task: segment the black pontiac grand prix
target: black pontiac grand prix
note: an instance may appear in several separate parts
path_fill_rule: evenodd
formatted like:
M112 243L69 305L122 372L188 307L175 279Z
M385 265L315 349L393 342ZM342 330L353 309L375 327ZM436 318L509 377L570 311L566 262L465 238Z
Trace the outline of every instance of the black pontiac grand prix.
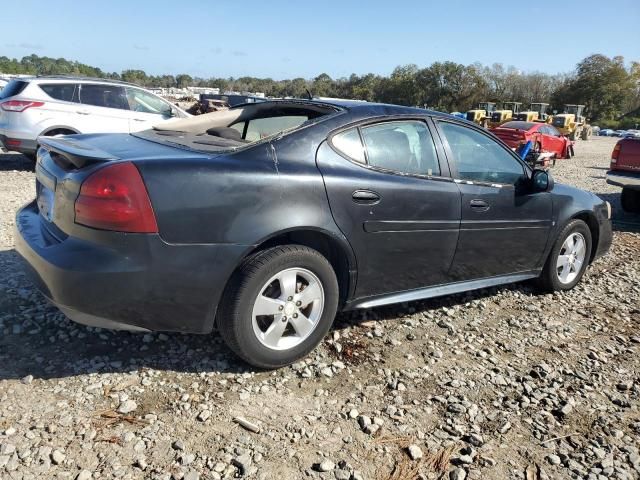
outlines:
M612 239L609 204L590 193L554 183L547 172L529 169L505 144L481 128L445 114L398 106L331 100L284 100L245 105L188 119L178 119L138 134L79 135L42 139L36 166L36 199L17 212L17 245L42 293L74 321L107 328L207 333L217 326L226 342L240 357L257 366L271 368L288 364L310 352L328 331L338 310L372 307L536 278L547 291L572 289L593 260L607 251Z

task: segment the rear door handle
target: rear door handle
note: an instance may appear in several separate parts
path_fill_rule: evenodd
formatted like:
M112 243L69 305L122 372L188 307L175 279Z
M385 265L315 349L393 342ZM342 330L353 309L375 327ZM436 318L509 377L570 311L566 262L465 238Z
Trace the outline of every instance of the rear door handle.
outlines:
M489 204L482 200L476 199L470 201L470 207L475 211L483 212L489 210L490 207Z
M89 115L90 113L89 111L85 110L79 110L75 112L82 115Z
M380 200L380 195L370 190L357 190L352 193L352 198L355 203L362 204L377 204Z

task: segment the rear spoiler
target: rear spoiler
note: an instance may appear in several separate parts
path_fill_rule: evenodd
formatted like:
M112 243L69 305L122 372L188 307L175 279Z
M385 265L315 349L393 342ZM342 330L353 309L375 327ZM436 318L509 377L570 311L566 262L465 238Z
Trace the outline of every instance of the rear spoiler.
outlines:
M88 143L79 141L69 137L39 137L38 140L40 146L63 157L68 162L77 168L81 168L89 164L114 160L118 160L119 158L104 151L91 146Z

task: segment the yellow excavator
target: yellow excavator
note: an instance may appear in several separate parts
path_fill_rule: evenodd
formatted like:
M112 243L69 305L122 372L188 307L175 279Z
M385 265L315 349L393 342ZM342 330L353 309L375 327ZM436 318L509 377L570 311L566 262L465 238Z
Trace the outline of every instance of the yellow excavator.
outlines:
M514 117L515 120L530 122L542 122L549 123L546 121L551 119L547 114L546 111L549 104L545 103L531 103L528 110L517 113Z
M514 119L514 115L519 113L522 102L504 102L501 110L494 110L492 113L488 123L489 128L495 128L509 121Z
M553 115L551 124L559 130L564 135L568 136L570 140L574 141L580 138L583 140L588 140L592 134L592 127L588 124L583 113L585 105L567 104L565 106L564 113Z
M466 112L466 119L471 122L475 123L484 127L486 127L491 114L495 109L496 104L491 102L480 102L477 109L473 109Z

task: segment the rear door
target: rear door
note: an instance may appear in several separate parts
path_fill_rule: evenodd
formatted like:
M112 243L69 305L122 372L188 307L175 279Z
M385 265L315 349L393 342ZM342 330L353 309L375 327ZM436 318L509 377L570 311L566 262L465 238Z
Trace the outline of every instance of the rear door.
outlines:
M76 83L61 83L41 83L37 86L54 101L45 101L45 105L39 109L43 114L40 123L48 128L47 130L58 127L69 127L74 128L80 131L80 127L77 123L78 116L77 111L82 108L79 104L79 85Z
M355 297L362 297L402 291L449 282L449 271L457 243L460 209L460 192L452 180L440 144L433 141L432 134L433 125L425 118L404 118L364 124L334 133L320 147L317 154L317 164L324 178L332 213L337 224L352 245L357 258L358 277Z
M130 114L130 131L135 132L149 129L156 125L173 117L172 108L169 103L154 95L141 89L133 87L125 87L126 97Z
M459 239L451 271L452 278L456 280L470 280L508 274L530 272L538 267L547 242L552 220L552 196L546 192L532 193L526 188L528 176L526 168L516 155L482 130L440 119L437 123L453 175L461 193L461 218Z
M124 86L114 84L102 84L80 83L79 99L80 103L76 111L76 122L81 133L129 133L130 112L125 94Z

